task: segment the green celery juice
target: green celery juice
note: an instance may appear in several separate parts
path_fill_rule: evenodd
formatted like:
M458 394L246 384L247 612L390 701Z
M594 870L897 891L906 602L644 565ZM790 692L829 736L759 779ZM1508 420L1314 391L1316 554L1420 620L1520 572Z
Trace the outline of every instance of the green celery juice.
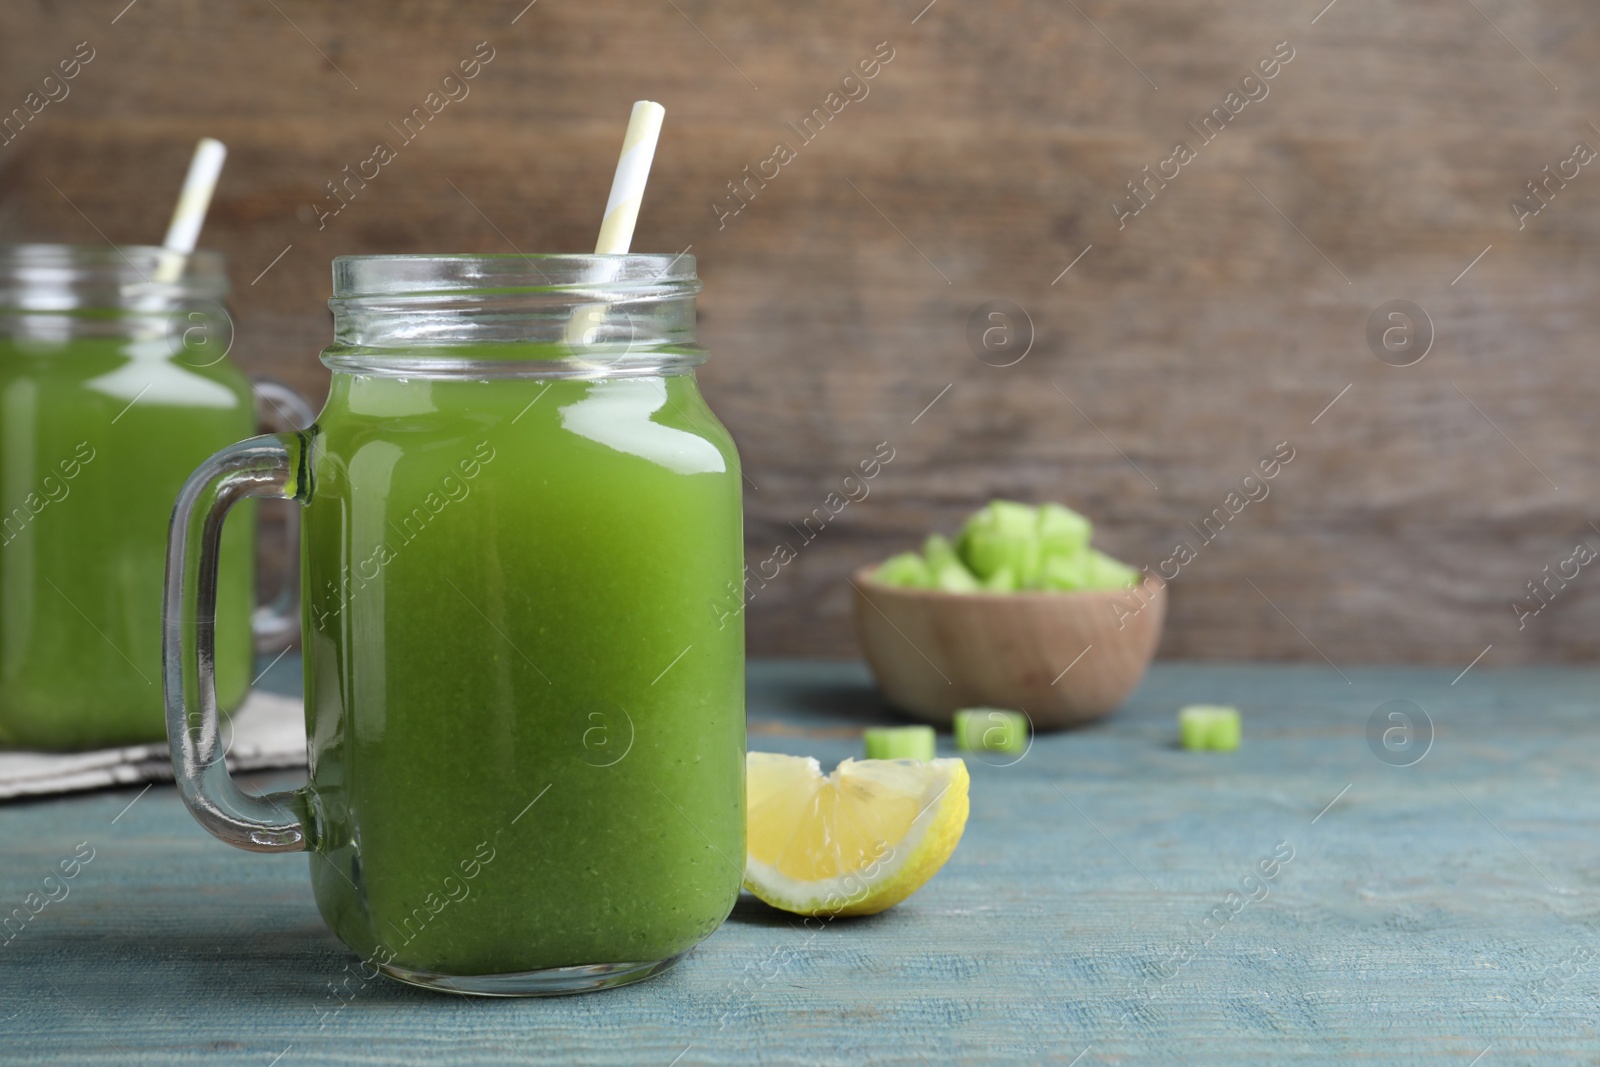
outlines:
M737 898L745 853L743 619L725 603L742 589L741 481L735 448L687 373L599 380L402 378L337 372L303 464L311 483L303 520L304 619L311 804L317 825L311 873L323 916L345 942L380 965L446 975L493 975L586 964L665 960L689 949L721 924ZM525 359L548 357L542 346L528 344Z
M157 741L165 737L161 658L161 611L168 525L175 496L191 471L217 449L256 431L249 381L226 359L208 367L191 367L175 357L169 340L79 337L56 341L0 336L0 744L43 749L82 749ZM242 702L250 679L255 530L253 507L246 503L228 520L223 534L216 643L216 670L221 708L231 710Z

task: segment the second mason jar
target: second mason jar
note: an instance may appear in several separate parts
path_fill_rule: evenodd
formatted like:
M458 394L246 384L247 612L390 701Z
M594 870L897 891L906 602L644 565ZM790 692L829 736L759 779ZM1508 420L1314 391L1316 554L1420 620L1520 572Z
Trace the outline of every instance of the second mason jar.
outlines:
M0 745L44 749L84 749L157 741L164 735L160 614L168 523L173 500L193 466L223 444L256 429L251 384L226 355L231 339L222 259L203 251L179 260L159 247L0 246ZM216 629L216 668L223 711L240 705L251 680L255 529L247 515L228 523ZM279 385L272 390L279 402L297 400Z
M169 721L182 790L197 818L224 841L260 851L312 850L312 883L325 920L372 972L461 993L534 994L597 988L655 974L721 924L738 896L745 850L741 478L734 445L697 390L694 298L700 287L691 257L629 256L391 256L339 258L334 273L335 344L322 354L334 377L326 406L308 434L255 439L218 455L191 479L175 518L167 622ZM241 794L212 763L220 738L209 710L206 648L215 516L244 495L285 495L304 503L302 556L309 781L304 791L261 798Z

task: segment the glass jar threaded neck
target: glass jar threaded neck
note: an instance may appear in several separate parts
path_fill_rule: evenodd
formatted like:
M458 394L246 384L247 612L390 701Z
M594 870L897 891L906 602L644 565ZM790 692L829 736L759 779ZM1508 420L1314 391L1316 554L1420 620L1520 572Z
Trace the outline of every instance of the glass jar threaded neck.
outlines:
M0 336L57 342L79 337L159 338L191 326L191 317L227 319L223 304L229 289L223 256L205 249L184 256L156 246L78 246L58 244L0 244Z
M395 376L450 377L470 376L611 377L672 373L703 363L706 354L695 344L695 298L701 288L691 255L401 255L340 257L334 261L334 344L322 354L324 363L336 370Z

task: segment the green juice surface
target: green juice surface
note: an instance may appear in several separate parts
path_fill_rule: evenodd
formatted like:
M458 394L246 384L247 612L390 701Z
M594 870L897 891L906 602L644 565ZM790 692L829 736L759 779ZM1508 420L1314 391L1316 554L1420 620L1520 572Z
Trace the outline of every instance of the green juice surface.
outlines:
M733 442L702 401L692 375L605 380L403 380L336 373L328 404L309 438L310 497L303 520L309 791L318 831L311 872L322 914L347 945L381 964L446 975L504 974L583 964L657 961L686 951L720 925L737 897L745 852L741 479Z
M79 338L54 342L0 338L0 744L27 748L82 749L156 741L165 737L161 653L161 616L168 527L175 496L190 473L214 451L256 433L249 382L226 360L200 369L176 359L166 339ZM221 707L230 711L242 701L249 682L255 541L254 507L241 505L225 527L220 560L216 671Z

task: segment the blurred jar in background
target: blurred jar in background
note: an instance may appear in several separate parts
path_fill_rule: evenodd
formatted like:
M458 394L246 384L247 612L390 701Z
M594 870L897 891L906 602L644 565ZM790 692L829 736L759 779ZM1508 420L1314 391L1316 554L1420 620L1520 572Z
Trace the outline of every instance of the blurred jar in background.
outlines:
M222 256L199 251L177 264L159 247L0 246L0 745L65 751L155 741L165 736L161 666L161 613L168 525L174 500L187 475L213 451L257 430L251 383L227 357L233 327L223 304L228 288ZM253 507L246 502L223 529L216 634L217 697L224 713L242 703L250 681L256 528ZM282 633L286 627L264 614L258 625ZM274 608L295 615L298 607L282 603ZM268 386L282 404L282 387Z

